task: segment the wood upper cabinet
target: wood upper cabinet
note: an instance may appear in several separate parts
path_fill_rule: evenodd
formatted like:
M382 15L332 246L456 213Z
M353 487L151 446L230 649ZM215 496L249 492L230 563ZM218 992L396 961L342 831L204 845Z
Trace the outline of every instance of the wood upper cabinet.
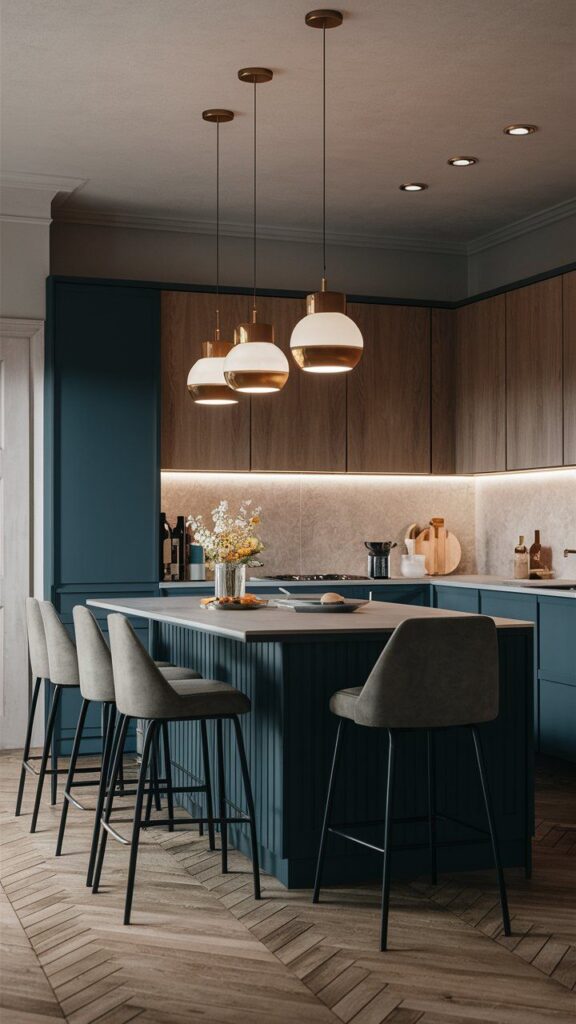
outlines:
M201 342L213 338L215 313L215 295L211 294L179 291L162 293L161 322L161 466L167 470L250 470L250 398L241 395L237 405L211 407L195 404L188 393L186 381L191 366L201 355ZM248 302L245 296L221 295L219 302L223 338L232 338L235 325L247 317Z
M364 354L358 366L348 375L348 472L381 472L430 473L430 311L424 308L362 303L348 303L348 313L357 323L364 337Z
M563 460L562 334L562 278L558 276L506 293L506 328L507 470L559 466Z
M305 299L273 298L258 298L258 316L261 321L274 323L276 344L286 353L291 369L288 380L281 392L269 395L255 396L252 400L251 445L251 468L256 471L345 472L346 465L346 374L326 375L311 374L301 370L290 354L290 339L293 327L305 314Z
M504 294L467 305L456 310L455 397L455 469L457 473L472 473L501 471L506 469L506 300Z
M576 465L576 270L563 276L563 400L564 422L564 452L563 461L565 465Z
M451 309L433 308L431 312L431 473L447 475L455 473L455 397L456 335L456 311Z

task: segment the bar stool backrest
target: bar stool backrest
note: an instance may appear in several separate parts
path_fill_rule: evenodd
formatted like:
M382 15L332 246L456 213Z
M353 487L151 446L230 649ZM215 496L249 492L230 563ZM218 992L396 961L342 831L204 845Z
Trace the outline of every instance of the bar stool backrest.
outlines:
M39 602L45 632L50 672L50 681L54 684L62 686L79 686L79 678L78 661L75 646L51 602L47 601Z
M78 604L73 609L73 613L81 692L84 699L101 702L115 702L115 693L111 654L105 639L95 618L88 608Z
M170 711L178 702L177 696L137 637L126 617L118 613L108 615L108 622L117 707L121 714L136 718L151 719L170 717Z
M355 721L364 726L395 728L432 728L481 723L495 719L498 715L499 699L498 649L496 628L492 619L484 616L430 618L414 618L406 620L397 627L370 674L356 702Z
M39 601L32 597L27 597L25 603L29 656L32 674L35 679L50 679L50 670L44 626Z

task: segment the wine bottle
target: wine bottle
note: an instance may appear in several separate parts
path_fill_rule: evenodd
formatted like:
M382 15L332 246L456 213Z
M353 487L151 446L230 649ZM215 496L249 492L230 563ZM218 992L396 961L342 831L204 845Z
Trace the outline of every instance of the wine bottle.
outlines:
M186 539L186 528L184 516L178 516L173 532L173 539L176 539L178 544L178 551L175 559L173 555L173 562L176 561L177 567L173 572L177 580L185 580Z
M520 535L518 544L515 548L514 553L514 579L527 579L529 576L529 554L525 544L525 540L524 535Z
M529 550L529 565L530 571L543 568L542 561L542 550L540 540L540 531L535 529L535 536L534 541Z
M170 578L171 572L171 530L166 518L166 513L161 511L160 518L159 541L159 580L162 581Z

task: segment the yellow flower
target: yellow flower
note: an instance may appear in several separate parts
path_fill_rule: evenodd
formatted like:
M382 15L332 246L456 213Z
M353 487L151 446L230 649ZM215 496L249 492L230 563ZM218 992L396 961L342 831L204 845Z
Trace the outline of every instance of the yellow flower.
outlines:
M250 518L250 524L252 525L256 525L260 523L260 517L257 515L255 515Z

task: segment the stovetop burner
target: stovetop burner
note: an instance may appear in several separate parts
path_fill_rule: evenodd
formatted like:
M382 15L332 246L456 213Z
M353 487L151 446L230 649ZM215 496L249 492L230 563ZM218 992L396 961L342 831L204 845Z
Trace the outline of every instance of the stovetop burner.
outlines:
M336 581L359 580L366 580L368 577L348 574L293 574L275 575L261 578L286 582L313 582Z

